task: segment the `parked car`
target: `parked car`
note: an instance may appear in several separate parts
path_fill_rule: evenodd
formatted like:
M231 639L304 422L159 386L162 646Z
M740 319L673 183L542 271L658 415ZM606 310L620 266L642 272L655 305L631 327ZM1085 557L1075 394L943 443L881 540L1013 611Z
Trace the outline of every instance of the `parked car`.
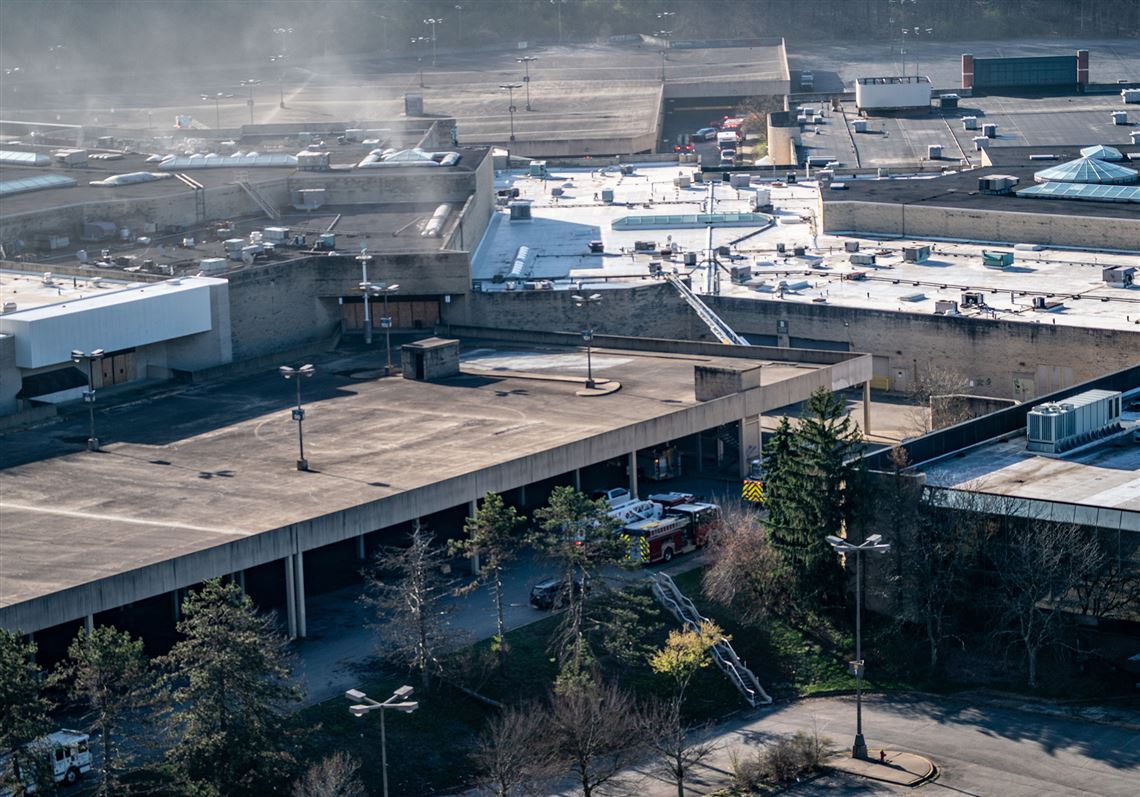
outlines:
M718 131L716 127L704 127L693 133L693 138L706 141L713 140L715 139Z
M676 153L689 153L693 152L694 148L693 143L686 143L684 144L680 144L674 145L673 150Z
M533 586L530 595L530 602L536 609L547 611L564 607L568 601L570 593L566 583L562 577L549 577L541 580ZM583 581L582 574L577 574L573 582L574 595L580 594L583 587Z
M735 149L722 149L720 155L720 161L721 165L732 165L735 161L737 153Z

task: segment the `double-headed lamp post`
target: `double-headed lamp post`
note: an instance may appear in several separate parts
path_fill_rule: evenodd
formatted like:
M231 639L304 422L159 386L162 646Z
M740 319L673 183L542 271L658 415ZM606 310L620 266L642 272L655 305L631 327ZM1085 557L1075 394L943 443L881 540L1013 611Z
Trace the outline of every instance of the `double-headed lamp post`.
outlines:
M369 296L375 286L368 279L368 266L372 260L372 256L368 255L366 249L362 245L361 254L355 259L361 264L362 274L362 280L358 285L363 295L364 311L364 341L369 347L372 343L372 327L370 313Z
M431 26L432 60L432 66L435 67L437 63L437 57L436 43L437 39L436 34L436 26L440 25L444 22L443 18L428 18L424 20L424 24Z
M91 451L100 451L100 445L95 430L95 418L94 414L95 392L93 379L94 363L102 360L105 354L104 350L100 348L89 352L85 352L81 350L72 350L71 355L72 361L77 364L86 361L88 368L88 389L83 392L83 401L88 404L89 411L90 431L87 447Z
M577 307L584 308L586 325L582 333L583 339L587 347L587 358L588 374L586 384L586 389L595 389L595 383L592 377L592 348L593 330L590 321L590 305L600 302L602 298L601 293L594 293L588 296L572 295L571 299Z
M513 100L513 91L521 86L521 84L500 84L499 88L509 92L509 104L508 109L510 117L510 132L509 141L515 142L514 115L517 109Z
M383 283L376 284L368 283L362 283L361 288L368 294L381 296L383 300L384 313L381 319L381 325L385 332L386 364L386 373L390 375L393 369L391 346L391 337L392 319L388 311L388 296L399 291L399 285Z
M861 649L861 608L862 578L861 553L873 551L883 555L890 550L890 543L883 543L880 534L869 535L860 545L854 545L846 540L829 534L826 539L836 552L844 556L853 555L856 562L856 650L855 659L852 663L856 678L857 713L856 718L856 734L852 750L852 757L863 759L869 757L862 729L861 703L862 681L864 666Z
M249 96L247 103L250 113L250 123L254 124L254 87L261 84L262 80L250 78L251 79L245 79L240 81L240 86L245 87L249 89Z
M380 710L381 736L383 797L388 797L387 765L386 752L385 710L394 710L409 714L419 708L419 703L408 699L414 691L413 687L405 685L397 689L390 698L382 702L367 697L365 693L356 689L350 689L345 692L346 700L355 701L349 708L350 713L356 717L362 717L374 710Z
M301 405L301 382L302 378L312 377L316 368L311 364L305 364L299 367L279 366L279 373L287 380L293 379L296 383L296 406L292 411L292 419L298 423L299 457L297 461L297 471L309 471L309 464L304 455L303 436L303 430L304 410Z
M525 107L528 112L533 110L531 103L529 87L530 80L529 73L529 64L539 59L535 56L525 56L516 59L517 62L524 64L525 72L523 80L526 87L526 103Z

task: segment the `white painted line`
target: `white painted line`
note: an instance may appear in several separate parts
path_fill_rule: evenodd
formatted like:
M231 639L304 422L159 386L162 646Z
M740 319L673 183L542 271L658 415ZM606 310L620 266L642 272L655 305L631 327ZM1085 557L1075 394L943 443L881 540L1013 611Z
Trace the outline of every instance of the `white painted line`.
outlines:
M250 532L228 529L204 527L181 523L146 520L136 518L40 507L6 503L0 505L0 511L7 510L19 510L68 517L102 520L123 523L156 527L176 528L230 536L248 536Z

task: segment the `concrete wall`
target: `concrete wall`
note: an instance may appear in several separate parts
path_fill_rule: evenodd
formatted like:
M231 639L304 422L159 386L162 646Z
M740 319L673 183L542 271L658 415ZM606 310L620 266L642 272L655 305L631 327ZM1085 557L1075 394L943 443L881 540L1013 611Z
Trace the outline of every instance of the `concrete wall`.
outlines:
M1137 249L1140 241L1140 217L1133 219L1106 218L985 210L971 210L960 208L829 200L823 204L822 227L824 232L849 232L874 233L912 237L955 238L975 241L1003 243L1030 243L1098 249Z
M235 273L229 277L229 315L232 334L232 357L236 360L250 359L284 349L303 345L327 337L331 328L339 324L340 308L335 299L321 297L317 288L319 273L312 260L300 260L247 269ZM359 282L358 265L355 280Z
M375 254L368 268L369 282L396 284L400 286L399 293L405 296L455 294L470 290L470 258L468 252L454 251ZM298 269L309 273L316 296L333 300L345 296L360 296L361 266L354 256L319 256L290 262ZM304 298L304 294L298 294L298 299Z
M450 231L445 244L446 248L469 252L473 252L478 245L494 212L495 205L494 174L494 161L489 152L475 171L474 192L467 200L459 215L459 220Z
M1134 332L883 311L772 300L717 297L706 301L737 333L777 337L777 321L786 321L789 329L783 339L800 338L834 342L851 350L875 354L876 372L892 390L906 392L933 366L973 380L975 393L1022 401L1135 363L1140 349L1140 331ZM591 319L598 333L693 340L714 340L702 322L688 309L669 285L648 282L643 288L605 292L604 300L591 308ZM469 294L443 307L444 325L548 331L577 332L585 320L565 291Z
M22 387L20 370L17 366L15 348L16 338L12 335L0 333L0 415L6 415L15 412L18 408L18 401L16 395Z
M877 359L884 358L891 390L906 392L933 366L974 381L974 390L981 394L1021 401L1134 364L1140 347L1140 332L1109 330L884 311L778 301L718 297L707 300L714 311L739 333L775 335L778 320L787 321L789 336L848 343L852 350L874 353Z
M444 202L464 202L475 188L476 172L445 167L424 167L362 169L347 175L330 172L299 172L288 178L289 193L303 189L325 188L325 205L355 205L385 203Z

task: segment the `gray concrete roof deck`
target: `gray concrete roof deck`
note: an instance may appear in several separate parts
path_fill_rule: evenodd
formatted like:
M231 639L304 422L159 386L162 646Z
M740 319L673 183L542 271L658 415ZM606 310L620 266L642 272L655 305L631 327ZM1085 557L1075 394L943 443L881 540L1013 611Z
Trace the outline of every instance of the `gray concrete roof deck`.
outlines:
M9 434L0 449L0 620L5 627L41 628L311 548L465 503L490 490L504 490L737 419L760 408L758 390L701 403L693 395L693 365L755 366L755 359L595 349L595 374L622 381L622 390L603 399L578 399L574 382L513 378L512 370L584 376L585 352L575 348L537 348L474 341L484 372L431 383L371 378L378 356L333 356L317 362L317 375L303 385L307 455L314 472L295 471L296 431L290 418L293 390L275 372L247 380L194 387L165 396L98 410L97 422L105 453L82 452L86 418L78 416L62 425ZM791 403L821 384L845 386L870 377L869 356L831 367L782 362L765 368L765 402Z
M1140 447L1125 437L1118 441L1111 441L1083 452L1059 458L1047 457L1027 451L1023 433L992 443L976 447L960 454L920 467L929 485L973 490L1013 498L1049 501L1140 512Z
M1111 218L1134 219L1138 216L1135 203L1101 202L1077 200L1018 198L1017 190L1034 184L1033 173L1055 163L1051 162L1036 162L1031 165L1005 164L999 167L982 168L919 179L900 178L843 180L847 190L839 191L826 189L821 192L824 204L844 202L864 202L978 209L1045 215L1085 216L1092 215ZM978 179L1001 174L1009 174L1020 179L1012 195L997 195L978 193Z

